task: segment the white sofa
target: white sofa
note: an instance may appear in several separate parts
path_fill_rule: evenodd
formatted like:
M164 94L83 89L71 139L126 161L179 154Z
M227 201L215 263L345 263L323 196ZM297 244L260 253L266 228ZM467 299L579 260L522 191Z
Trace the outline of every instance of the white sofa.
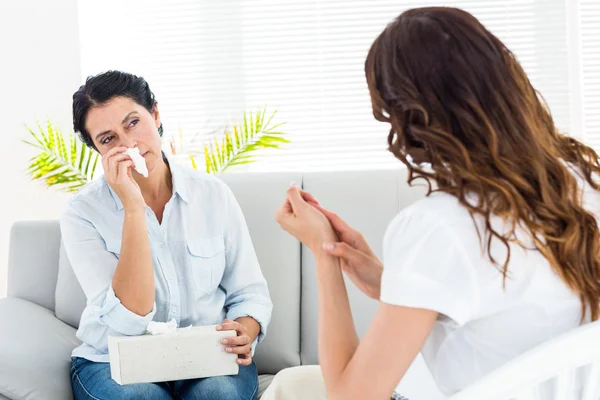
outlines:
M318 363L317 346L317 297L314 260L308 250L279 228L274 219L274 212L284 199L286 189L292 181L314 194L323 205L335 211L365 235L377 253L381 255L381 243L387 224L401 208L424 196L424 186L412 188L407 185L405 169L392 170L343 172L250 174L226 174L221 177L233 190L244 212L261 265L269 285L274 305L273 318L265 340L258 348L255 358L260 376L260 394L264 391L274 374L286 367ZM0 300L0 399L54 399L67 400L72 398L69 373L71 350L79 344L74 334L86 300L62 249L58 221L16 222L11 233L8 285L8 297ZM435 400L444 398L438 391L422 361L419 357L401 383L402 394L414 400ZM365 333L378 303L364 296L348 282L355 322L360 335Z

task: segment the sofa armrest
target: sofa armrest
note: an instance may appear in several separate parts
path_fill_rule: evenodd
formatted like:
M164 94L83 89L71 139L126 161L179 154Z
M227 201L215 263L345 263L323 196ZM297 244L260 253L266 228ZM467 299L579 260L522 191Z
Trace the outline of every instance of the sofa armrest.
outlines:
M70 378L70 356L73 349L80 344L75 335L76 330L62 322L55 317L53 312L28 301L13 297L0 299L0 397L5 396L11 399L27 400L40 399L72 399L72 392Z

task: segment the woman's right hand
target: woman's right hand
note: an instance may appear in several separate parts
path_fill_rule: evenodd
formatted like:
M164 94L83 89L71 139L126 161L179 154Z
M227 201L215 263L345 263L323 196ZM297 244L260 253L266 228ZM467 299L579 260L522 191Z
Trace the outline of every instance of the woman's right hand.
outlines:
M123 153L128 149L125 147L118 147L112 149L102 156L102 162L106 181L119 197L125 210L139 208L143 209L146 205L139 186L133 177L131 169L135 166L129 155Z
M336 214L322 207L310 193L302 191L302 196L306 201L326 216L335 232L341 242L324 244L323 248L330 254L340 259L342 269L359 289L370 298L379 300L380 295L381 277L383 270L383 265L361 233L351 227Z

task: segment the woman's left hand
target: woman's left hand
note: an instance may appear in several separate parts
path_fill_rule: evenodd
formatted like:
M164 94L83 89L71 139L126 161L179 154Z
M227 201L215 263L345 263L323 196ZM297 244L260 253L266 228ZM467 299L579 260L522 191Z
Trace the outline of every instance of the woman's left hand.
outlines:
M318 210L309 203L314 200L311 195L305 200L303 193L297 186L293 185L288 189L286 199L280 208L276 211L275 218L282 228L306 245L310 247L313 252L321 251L323 243L337 241L337 237L328 219Z
M226 318L223 323L216 327L218 331L234 330L238 333L236 337L230 337L222 339L221 343L225 345L225 351L229 353L233 353L238 355L238 359L237 361L239 365L246 366L251 365L252 361L252 340L248 335L246 327L240 323Z

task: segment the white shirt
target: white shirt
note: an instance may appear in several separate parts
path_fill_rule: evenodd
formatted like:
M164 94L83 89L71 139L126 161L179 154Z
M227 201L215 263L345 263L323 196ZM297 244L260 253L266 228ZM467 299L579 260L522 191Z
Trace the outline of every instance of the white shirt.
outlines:
M505 289L502 274L482 248L472 217L456 198L443 192L434 194L406 208L390 223L384 239L384 268L381 287L381 301L389 304L433 310L441 313L422 351L423 357L441 391L448 396L457 392L511 359L541 343L580 325L581 315L581 301L552 270L548 261L535 249L529 236L521 228L516 235L526 244L527 250L512 242ZM595 215L600 215L600 194L589 187L578 177L582 191L584 207ZM491 253L502 267L506 254L506 247L498 240L493 240ZM493 217L492 226L500 232L508 232L510 227L497 217ZM480 216L475 218L479 230L485 238L484 219Z
M86 304L76 336L84 343L73 351L73 355L98 362L108 362L108 337L112 335L142 335L150 321L166 322L174 318L180 327L219 324L226 318L234 320L243 316L251 316L260 324L261 330L255 345L264 337L271 318L272 306L267 285L260 268L243 214L231 190L217 178L171 162L173 194L165 207L160 225L152 209L146 206L146 221L150 242L155 282L155 301L153 309L148 315L140 316L127 309L116 296L111 286L121 250L124 212L122 202L103 177L85 186L71 201L61 219L60 224L65 249L76 276L87 298Z

